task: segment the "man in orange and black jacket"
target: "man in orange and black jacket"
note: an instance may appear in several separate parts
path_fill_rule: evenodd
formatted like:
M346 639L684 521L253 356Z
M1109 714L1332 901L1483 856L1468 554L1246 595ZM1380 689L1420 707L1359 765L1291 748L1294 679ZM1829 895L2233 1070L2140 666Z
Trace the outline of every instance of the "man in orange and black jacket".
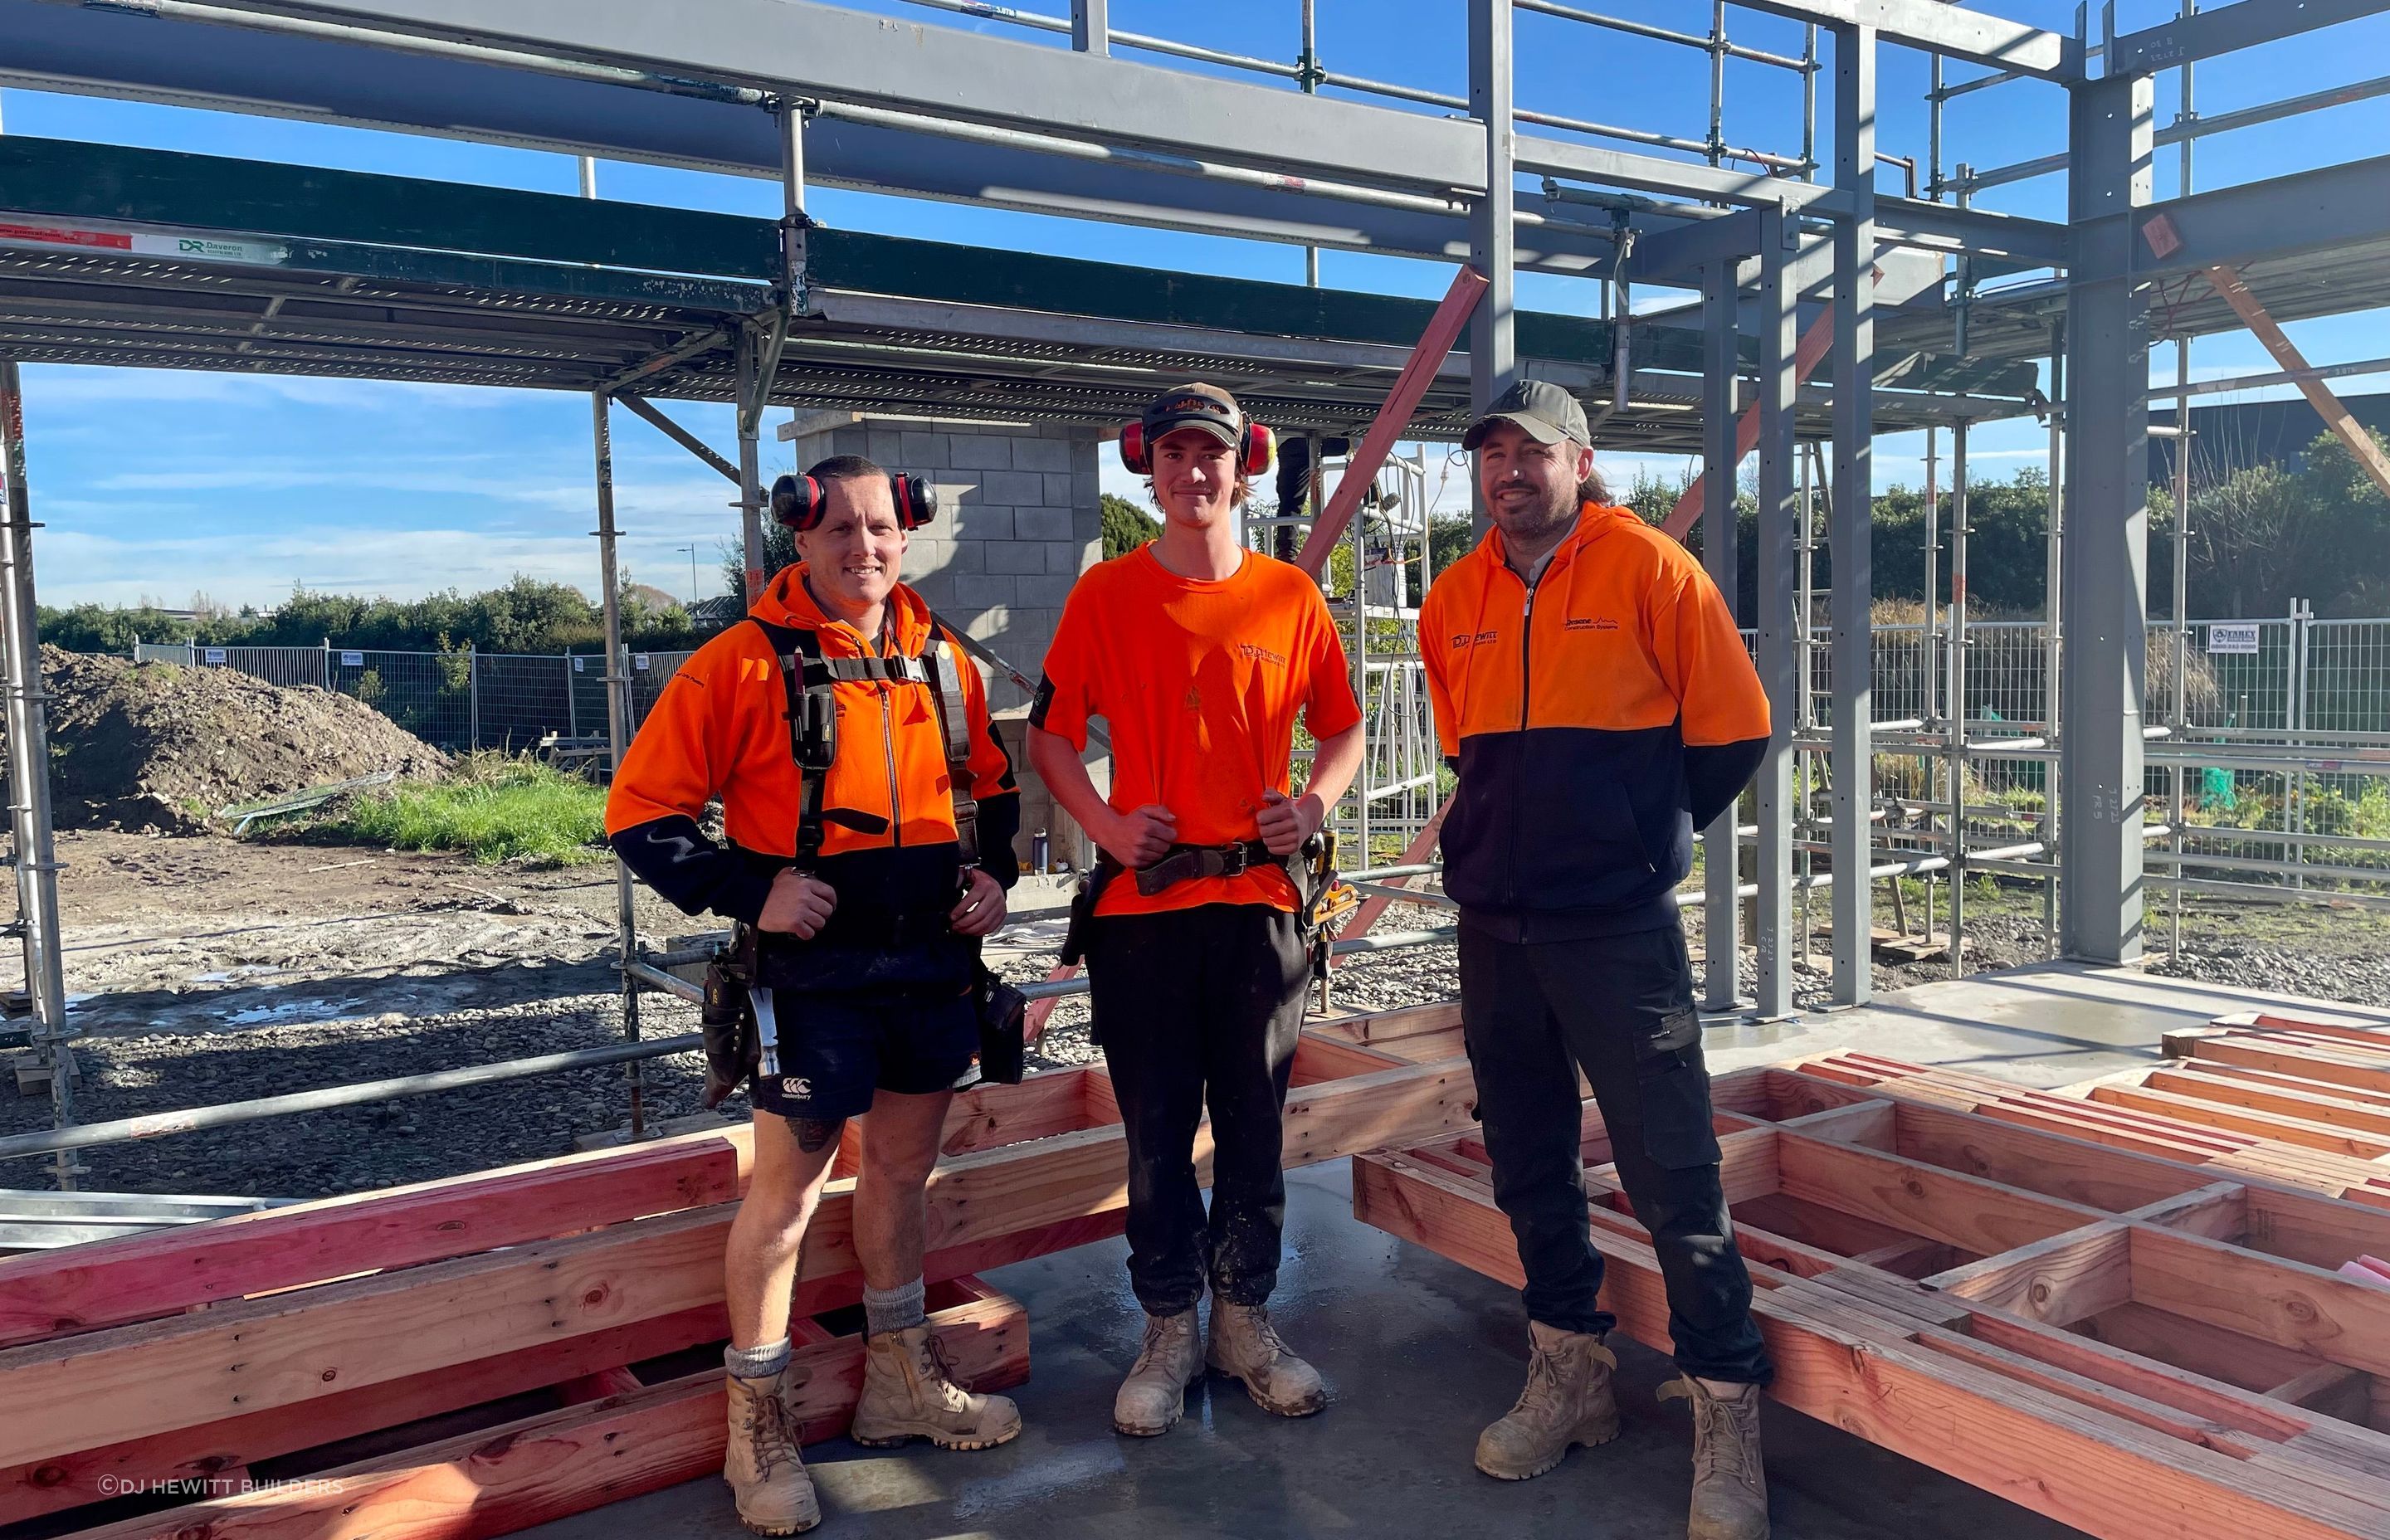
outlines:
M853 1237L866 1284L867 1373L851 1435L860 1444L900 1444L919 1436L944 1447L976 1449L1009 1441L1022 1426L1012 1402L953 1386L928 1336L923 1295L924 1193L953 1092L978 1048L979 940L1003 923L1020 810L1009 759L991 729L983 680L917 593L897 580L910 529L926 520L927 489L857 456L839 456L775 487L774 510L795 530L800 564L777 574L741 622L707 643L673 675L625 755L608 801L610 844L640 878L688 914L709 909L758 933L751 1017L767 1047L752 1079L754 1169L726 1253L729 1434L726 1469L742 1521L762 1534L810 1529L821 1517L781 1392L790 1357L789 1314L804 1232L850 1116L864 1119ZM791 721L807 717L806 690L835 717L827 772L800 769ZM982 856L963 862L953 771L963 761ZM726 844L707 837L699 819L719 797Z
M1756 1422L1757 1392L1772 1372L1750 1311L1751 1287L1725 1204L1687 949L1673 894L1690 870L1693 833L1732 804L1758 764L1770 730L1767 700L1726 602L1688 552L1607 496L1596 474L1582 407L1557 385L1530 381L1510 391L1464 437L1494 528L1432 585L1419 631L1442 748L1458 781L1442 832L1445 892L1458 905L1462 1018L1497 1200L1520 1244L1534 1366L1520 1403L1481 1435L1475 1461L1486 1474L1517 1481L1548 1471L1575 1445L1602 1444L1620 1431L1604 1336L1616 1321L1597 1303L1603 1263L1589 1243L1576 1074L1581 1070L1597 1097L1621 1186L1650 1233L1665 1281L1682 1393L1697 1413L1692 1540L1755 1540L1768 1532Z

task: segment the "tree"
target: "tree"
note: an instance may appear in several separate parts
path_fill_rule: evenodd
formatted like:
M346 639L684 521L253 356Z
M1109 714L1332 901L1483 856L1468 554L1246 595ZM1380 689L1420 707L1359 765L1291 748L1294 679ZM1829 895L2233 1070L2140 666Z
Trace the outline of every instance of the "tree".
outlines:
M1107 493L1100 494L1100 513L1103 558L1109 559L1134 550L1162 533L1160 522L1145 513L1125 498Z

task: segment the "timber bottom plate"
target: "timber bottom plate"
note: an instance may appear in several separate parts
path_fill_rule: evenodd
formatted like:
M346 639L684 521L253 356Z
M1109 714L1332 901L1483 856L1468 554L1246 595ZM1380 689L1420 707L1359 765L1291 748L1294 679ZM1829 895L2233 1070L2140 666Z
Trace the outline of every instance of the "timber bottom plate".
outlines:
M1945 1106L1896 1081L1864 1087L1794 1068L1772 1066L1714 1082L1726 1193L1755 1284L1754 1311L1779 1370L1771 1393L1789 1405L2079 1529L2106 1537L2390 1535L2390 1291L2335 1276L2343 1261L2390 1248L2390 1212L2152 1156ZM1485 1152L1474 1130L1355 1160L1356 1215L1504 1282L1523 1281L1510 1228L1495 1206ZM1627 1210L1598 1113L1587 1105L1583 1128L1594 1242L1609 1262L1603 1302L1636 1340L1667 1352L1667 1306L1649 1237Z

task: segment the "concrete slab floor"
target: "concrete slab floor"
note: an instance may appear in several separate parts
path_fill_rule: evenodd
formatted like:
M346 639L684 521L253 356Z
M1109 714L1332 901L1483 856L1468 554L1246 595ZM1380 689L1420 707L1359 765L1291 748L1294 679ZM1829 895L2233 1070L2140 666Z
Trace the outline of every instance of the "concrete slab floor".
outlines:
M1682 1535L1690 1481L1690 1418L1682 1403L1656 1404L1654 1392L1675 1372L1664 1358L1619 1338L1624 1436L1599 1450L1576 1450L1556 1471L1530 1482L1499 1483L1475 1472L1470 1456L1479 1429L1509 1407L1524 1380L1525 1324L1515 1292L1352 1219L1346 1164L1291 1172L1286 1255L1274 1313L1291 1342L1323 1368L1335 1400L1319 1417L1293 1422L1266 1416L1231 1382L1209 1381L1190 1396L1186 1420L1158 1440L1124 1439L1110 1430L1111 1398L1136 1353L1141 1317L1125 1284L1124 1242L1112 1241L1001 1269L987 1277L1029 1309L1033 1379L1016 1392L1027 1427L1011 1445L979 1453L866 1450L840 1440L806 1451L833 1540L1031 1537L1034 1540L1509 1535L1527 1540L1651 1540ZM1818 1421L1770 1404L1763 1424L1777 1540L2045 1540L2075 1533ZM527 1532L542 1540L687 1540L743 1534L719 1479L705 1479Z
M2239 990L2205 982L2149 976L2136 969L2048 962L1921 985L1882 995L1870 1006L1756 1025L1723 1019L1705 1021L1704 1053L1713 1073L1848 1048L1916 1063L1960 1065L2042 1087L2078 1082L2154 1059L2164 1033L2204 1025L2219 1015L2268 1007L2295 1009L2327 1020L2390 1027L2390 1017L2342 1004L2287 995Z

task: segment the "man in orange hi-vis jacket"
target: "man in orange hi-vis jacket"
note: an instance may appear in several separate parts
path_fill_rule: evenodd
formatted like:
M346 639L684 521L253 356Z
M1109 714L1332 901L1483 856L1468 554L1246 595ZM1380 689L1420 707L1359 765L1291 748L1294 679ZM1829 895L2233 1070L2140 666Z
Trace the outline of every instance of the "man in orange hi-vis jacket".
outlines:
M1673 892L1690 869L1693 833L1732 804L1756 767L1770 730L1767 701L1727 603L1687 551L1609 499L1594 469L1585 414L1565 390L1533 380L1511 390L1465 434L1494 528L1432 585L1419 632L1442 749L1458 781L1442 832L1445 892L1458 905L1462 1019L1498 1204L1512 1224L1524 1273L1533 1360L1524 1394L1479 1438L1475 1463L1488 1475L1520 1481L1553 1469L1574 1445L1603 1444L1620 1431L1605 1335L1616 1321L1597 1303L1603 1263L1588 1242L1576 1072L1594 1089L1623 1187L1651 1238L1664 1278L1680 1380L1668 1390L1692 1401L1696 1428L1691 1540L1759 1540L1768 1533L1756 1402L1772 1371L1750 1311L1751 1287L1724 1200L1687 949Z
M1003 924L1020 813L1010 763L990 726L983 680L918 595L897 580L909 533L935 513L927 485L844 456L775 485L774 513L793 529L801 563L777 574L743 621L707 643L675 674L624 757L606 810L610 844L640 877L689 914L710 909L752 930L754 1170L727 1245L729 1440L725 1471L744 1523L767 1535L810 1529L821 1516L781 1391L790 1357L789 1314L803 1236L849 1116L864 1119L853 1238L866 1284L867 1371L851 1436L879 1445L926 1438L944 1448L978 1449L1010 1440L1022 1424L1010 1400L969 1393L950 1382L927 1329L923 1296L924 1196L952 1093L979 1047L979 940ZM698 819L718 796L726 844L708 838Z

